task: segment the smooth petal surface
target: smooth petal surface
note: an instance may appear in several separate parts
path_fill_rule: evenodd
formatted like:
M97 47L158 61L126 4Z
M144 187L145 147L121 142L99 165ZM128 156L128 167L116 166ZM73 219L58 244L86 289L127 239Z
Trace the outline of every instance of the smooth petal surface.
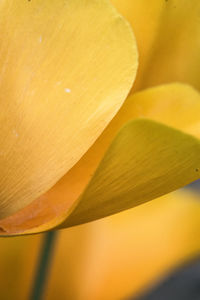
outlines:
M121 109L98 140L76 165L48 192L21 211L9 218L4 219L0 223L2 234L8 234L34 232L50 229L58 224L68 216L71 207L83 192L86 186L90 181L96 169L114 137L120 128L128 121L139 118L150 118L158 122L161 122L198 137L200 136L200 129L199 125L200 113L200 97L199 93L189 86L175 83L154 88L141 92L135 94L128 98ZM149 153L145 160L152 161L151 157L157 155ZM174 147L171 143L165 146L167 152L170 147ZM184 149L184 145L180 145L180 153ZM134 166L130 166L130 170L134 173ZM139 136L135 143L140 143ZM190 160L190 153L185 154ZM182 167L180 165L180 171L183 172ZM176 153L174 153L174 159L176 159ZM195 178L199 176L197 171ZM175 180L176 185L180 184ZM145 150L142 148L141 153ZM147 136L147 144L149 137ZM157 151L158 154L160 148ZM167 171L163 169L163 172Z
M101 218L127 209L143 203L170 192L189 183L194 180L200 178L200 141L191 136L161 124L146 120L129 121L119 133L110 147L81 198L77 206L65 222L64 226L70 226L79 224Z
M189 0L152 0L150 4L147 0L110 0L117 8L128 20L131 24L137 39L140 56L140 61L139 70L134 90L141 89L163 83L175 81L180 81L191 84L200 90L200 79L199 75L200 63L200 4L199 0L187 1Z
M73 166L88 149L97 138L121 106L132 85L137 67L137 53L135 41L130 27L111 5L109 1L87 0L83 1L77 0L36 0L32 1L8 0L0 2L0 95L0 125L1 129L0 140L0 218L8 216L31 202L50 188Z
M150 88L130 96L128 98L123 106L110 125L110 135L114 128L119 128L119 124L122 124L130 120L138 118L147 118L170 126L190 134L200 139L200 93L189 85L177 83L169 84L158 86L154 88Z

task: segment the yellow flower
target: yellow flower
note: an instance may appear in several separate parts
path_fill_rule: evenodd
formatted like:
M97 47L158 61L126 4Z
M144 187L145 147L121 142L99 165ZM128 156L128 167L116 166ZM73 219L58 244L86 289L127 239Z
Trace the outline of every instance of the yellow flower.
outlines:
M180 22L186 22L187 7L174 0L172 4L154 2L150 10L147 10L145 1L128 1L124 3L113 1L119 9L128 8L128 18L133 26L139 46L140 64L135 90L159 83L163 85L132 94L124 101L131 88L137 69L137 52L135 40L128 24L106 0L33 1L4 1L0 4L1 26L1 49L0 53L1 75L0 87L1 93L0 123L1 127L0 141L1 145L0 166L0 226L2 235L10 235L32 233L58 228L68 227L101 218L135 206L170 192L200 177L200 94L190 86L178 83L163 84L174 80L185 81L197 86L199 31L196 11L191 17L191 27L180 26ZM163 51L172 42L173 53L166 57ZM159 20L163 20L163 35L159 36ZM171 33L180 34L179 38L171 39ZM164 26L169 23L169 30ZM193 35L191 44L191 30Z

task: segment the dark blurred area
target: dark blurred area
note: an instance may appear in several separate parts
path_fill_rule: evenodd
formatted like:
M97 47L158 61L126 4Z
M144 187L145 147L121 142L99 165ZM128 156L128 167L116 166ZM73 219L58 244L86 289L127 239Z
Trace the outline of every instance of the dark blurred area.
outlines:
M129 300L200 300L200 256L194 260L186 263L185 265L180 267L175 271L170 273L166 278L162 280L156 285L147 291L142 295L138 297L130 298Z
M198 180L197 180L185 187L185 188L189 188L194 190L192 191L199 192L200 194L200 179Z
M159 283L150 288L143 294L137 297L130 298L129 300L200 300L200 256L188 262L184 265L173 271L166 277L162 279ZM191 189L195 192L200 193L200 179L183 188L186 189Z

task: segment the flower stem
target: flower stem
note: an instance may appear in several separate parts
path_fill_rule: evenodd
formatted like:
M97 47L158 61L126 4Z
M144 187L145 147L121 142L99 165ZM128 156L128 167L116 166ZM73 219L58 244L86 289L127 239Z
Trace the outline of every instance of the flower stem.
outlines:
M35 277L34 279L30 297L30 300L42 300L44 293L46 283L49 272L50 265L51 263L51 259L55 245L56 231L50 231L52 232L45 233L43 237L43 240L39 257L38 264L36 270Z

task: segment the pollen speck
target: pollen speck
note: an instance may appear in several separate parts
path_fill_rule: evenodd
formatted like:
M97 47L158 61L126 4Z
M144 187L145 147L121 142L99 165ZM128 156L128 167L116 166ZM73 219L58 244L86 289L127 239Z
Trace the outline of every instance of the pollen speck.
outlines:
M17 139L19 136L18 132L14 129L13 132L13 134Z

